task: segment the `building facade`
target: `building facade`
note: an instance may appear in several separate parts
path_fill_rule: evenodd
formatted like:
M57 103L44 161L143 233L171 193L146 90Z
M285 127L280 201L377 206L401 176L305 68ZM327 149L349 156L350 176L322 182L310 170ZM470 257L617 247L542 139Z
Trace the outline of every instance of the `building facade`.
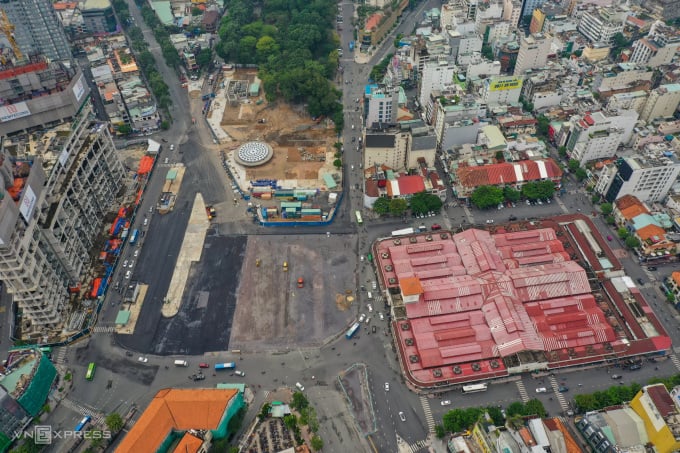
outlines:
M117 28L117 23L110 0L86 0L81 6L81 11L85 27L88 32L95 35L100 35L115 32Z
M365 136L364 159L364 167L368 168L375 165L387 167L394 170L402 170L406 168L407 151L410 145L410 133L398 131L381 132L379 133L367 131Z
M646 122L649 122L657 118L666 118L673 117L680 103L680 84L673 84L663 85L649 92L645 105L640 114L640 119Z
M0 201L0 277L20 311L20 323L17 327L22 337L39 339L43 336L61 333L69 299L68 287L77 287L90 261L90 253L101 230L105 214L110 211L120 189L125 173L106 125L94 122L89 103L84 103L82 110L73 122L70 132L53 152L57 160L48 161L38 157L28 160L11 159L3 150L1 171L3 196Z
M527 70L532 69L542 68L546 65L548 57L550 53L552 39L550 35L539 33L521 37L520 46L514 70L514 75L523 75Z
M368 85L364 99L365 105L365 113L366 123L369 127L375 123L390 124L395 124L397 120L399 95L399 86L394 87L373 85Z
M439 59L434 61L429 61L425 64L420 82L420 89L419 100L422 107L426 106L429 100L431 92L435 90L440 90L448 85L452 84L456 68L454 62L448 59Z
M582 164L595 160L612 157L616 152L619 145L628 143L631 139L633 130L638 119L637 111L620 111L618 115L608 116L601 111L571 118L570 131L566 143L566 147L570 158L578 160Z
M608 166L601 171L610 173L596 188L610 203L626 195L633 195L643 202L658 202L665 199L680 173L680 163L677 159L649 152L644 155L618 159L616 167Z
M618 16L616 12L608 8L596 8L583 13L576 29L593 43L600 43L611 44L613 39L614 35L623 31L623 23Z
M519 102L519 98L521 94L523 81L522 77L514 76L493 76L484 80L482 88L481 97L483 102L490 107L502 105L515 104Z
M72 58L70 46L63 27L52 5L52 0L1 0L0 8L4 11L14 28L14 38L24 56L44 55L53 61L68 60Z

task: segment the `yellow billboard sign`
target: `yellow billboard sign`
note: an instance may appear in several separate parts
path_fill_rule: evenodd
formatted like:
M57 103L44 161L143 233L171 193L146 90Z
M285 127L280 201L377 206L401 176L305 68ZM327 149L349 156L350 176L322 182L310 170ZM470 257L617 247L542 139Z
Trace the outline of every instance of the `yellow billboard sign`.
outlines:
M489 88L490 91L500 91L511 90L521 88L523 79L520 77L508 77L504 78L496 79L491 80Z

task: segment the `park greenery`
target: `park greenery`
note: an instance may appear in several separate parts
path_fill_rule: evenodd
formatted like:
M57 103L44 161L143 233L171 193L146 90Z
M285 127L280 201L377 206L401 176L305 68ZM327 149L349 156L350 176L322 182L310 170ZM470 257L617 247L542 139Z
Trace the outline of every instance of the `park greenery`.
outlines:
M482 418L488 417L496 426L503 426L506 422L500 407L473 407L462 409L454 409L446 413L443 417L443 424L435 427L435 432L440 439L447 433L460 433L472 429L475 424ZM515 402L511 403L506 409L506 416L511 423L515 420L521 421L522 417L533 416L545 417L547 413L541 401L537 399L531 399L527 403Z
M631 401L636 394L640 391L641 385L637 383L632 383L629 385L618 385L609 387L607 390L595 392L591 394L578 394L574 396L574 401L579 412L583 412L599 410L611 406L619 405L625 402ZM677 381L678 376L673 376ZM663 382L660 378L657 382ZM669 382L673 378L668 378Z
M517 202L522 197L530 201L541 200L552 198L555 192L555 183L547 179L547 181L530 182L523 185L520 191L508 186L503 188L486 185L477 187L472 193L470 198L472 203L480 209L487 209L492 208L506 201L513 202Z
M441 208L443 203L438 196L425 192L421 192L413 195L410 200L410 209L415 214L424 214L431 211L438 212ZM385 215L390 214L396 216L402 215L409 207L409 202L403 199L389 199L384 197L380 197L375 202L373 206L374 212L379 215Z
M309 114L314 117L325 116L331 118L337 125L342 122L341 92L332 85L330 79L334 77L339 62L337 49L339 45L337 37L333 34L334 20L337 9L336 3L329 0L319 0L315 2L276 0L256 4L255 0L225 0L227 12L220 22L219 32L220 41L216 48L218 55L228 62L257 65L268 101L280 99L293 103L306 103Z

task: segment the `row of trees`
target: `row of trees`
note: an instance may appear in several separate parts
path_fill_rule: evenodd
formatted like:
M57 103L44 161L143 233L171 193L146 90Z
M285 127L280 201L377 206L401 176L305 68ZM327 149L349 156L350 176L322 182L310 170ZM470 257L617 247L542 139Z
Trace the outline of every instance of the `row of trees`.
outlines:
M314 2L299 0L272 0L256 6L254 0L226 0L227 13L222 19L219 30L220 41L216 52L227 61L244 64L257 64L259 72L268 101L280 99L293 103L306 103L309 114L314 117L325 116L332 118L338 130L342 130L343 120L341 94L330 82L337 69L339 60L337 49L339 42L332 32L337 5L332 0L318 0Z
M441 208L443 203L438 196L425 192L421 192L413 195L409 201L411 210L414 214L424 214L431 211L438 212ZM409 202L403 199L396 198L392 199L381 197L376 200L373 206L374 212L379 215L384 215L389 214L397 216L404 214L409 207Z
M126 29L132 50L136 53L137 63L147 79L148 85L155 97L159 107L166 110L172 105L172 100L169 93L169 88L156 68L156 62L154 57L148 49L148 44L145 39L142 30L131 22L128 4L125 0L113 0L112 4L120 21ZM148 20L153 20L157 26L158 31L157 40L161 33L164 33L168 42L170 41L166 30L160 23L154 13L146 4L142 9L142 13L146 22L151 26ZM175 52L172 58L172 52L163 47L164 56L167 54L171 56L170 62L166 59L167 63L172 66L179 63L179 56L173 46L171 50ZM124 134L131 132L129 126L126 128L119 128L119 132ZM161 124L162 129L167 129L170 123L165 119ZM150 10L153 19L149 15Z
M623 385L613 386L604 391L600 391L589 394L579 394L574 396L574 401L579 412L599 410L607 407L621 404L628 401L631 401L641 388L641 384L633 383L627 386Z
M469 430L484 416L488 416L496 426L503 426L506 422L500 407L472 407L464 409L454 409L448 412L444 415L442 425L436 425L435 430L437 435L440 439L447 433L457 433ZM512 402L506 409L506 416L509 422L518 426L524 423L522 417L533 416L545 417L547 413L541 401L537 399L531 399L526 404L519 402Z
M530 182L523 185L520 192L509 185L504 187L490 186L480 186L471 194L471 202L477 207L481 209L486 209L494 207L505 202L517 202L523 197L528 200L532 201L553 198L555 191L555 183L547 179L547 181Z
M578 181L583 181L587 176L587 171L581 166L579 161L575 159L569 159L567 166L570 172L575 175Z

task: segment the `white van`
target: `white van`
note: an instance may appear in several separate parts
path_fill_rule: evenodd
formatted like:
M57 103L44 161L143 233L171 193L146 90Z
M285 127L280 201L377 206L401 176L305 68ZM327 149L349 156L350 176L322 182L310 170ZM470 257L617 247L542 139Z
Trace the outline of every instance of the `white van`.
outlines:
M244 377L245 376L245 372L238 370L234 371L234 373L236 376Z
M301 392L303 392L305 389L303 385L298 382L297 381L295 385L297 389Z
M367 297L370 301L372 298L372 293L373 292L369 291L367 293Z
M188 362L185 360L175 360L174 363L175 366L187 367L188 366Z

